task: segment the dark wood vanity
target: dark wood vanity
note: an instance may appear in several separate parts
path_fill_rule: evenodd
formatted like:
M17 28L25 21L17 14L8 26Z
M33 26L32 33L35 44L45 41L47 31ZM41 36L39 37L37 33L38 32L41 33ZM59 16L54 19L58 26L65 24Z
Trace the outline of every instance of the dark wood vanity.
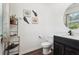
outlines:
M69 38L58 36L55 35L54 38L54 55L79 55L79 40L77 40Z

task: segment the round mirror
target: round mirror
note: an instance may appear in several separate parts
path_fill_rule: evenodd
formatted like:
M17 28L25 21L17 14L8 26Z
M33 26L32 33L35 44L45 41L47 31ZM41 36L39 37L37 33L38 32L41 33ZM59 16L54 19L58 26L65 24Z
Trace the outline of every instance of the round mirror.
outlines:
M78 29L79 27L79 3L74 3L68 7L65 12L64 17L64 22L67 28L68 27L70 29Z

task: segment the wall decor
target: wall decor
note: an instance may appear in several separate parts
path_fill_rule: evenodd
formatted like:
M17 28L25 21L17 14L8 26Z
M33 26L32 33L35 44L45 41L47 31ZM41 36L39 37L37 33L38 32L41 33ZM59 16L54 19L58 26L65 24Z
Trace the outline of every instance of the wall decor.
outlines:
M38 24L38 17L32 17L32 24Z
M28 25L29 23L26 17L24 16L23 18L26 23L27 21Z
M25 9L23 9L23 15L26 17L31 17L31 10Z
M34 10L32 10L32 11L34 15L34 17L32 17L32 24L38 24L38 17L36 16L38 16L36 11Z
M37 15L37 14L33 9L32 12L33 12L36 17Z
M23 18L26 23L29 24L28 18L32 17L31 16L31 10L27 9L23 9Z
M28 24L30 24L30 22L33 24L38 24L38 15L36 11L35 10L23 9L23 20Z

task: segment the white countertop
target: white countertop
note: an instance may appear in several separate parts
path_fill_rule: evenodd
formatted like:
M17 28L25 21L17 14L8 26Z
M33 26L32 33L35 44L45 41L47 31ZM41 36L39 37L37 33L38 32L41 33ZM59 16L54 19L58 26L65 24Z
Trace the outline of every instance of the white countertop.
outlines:
M71 36L67 34L54 34L57 36L68 38L72 39L79 40L79 36L78 35L76 36Z

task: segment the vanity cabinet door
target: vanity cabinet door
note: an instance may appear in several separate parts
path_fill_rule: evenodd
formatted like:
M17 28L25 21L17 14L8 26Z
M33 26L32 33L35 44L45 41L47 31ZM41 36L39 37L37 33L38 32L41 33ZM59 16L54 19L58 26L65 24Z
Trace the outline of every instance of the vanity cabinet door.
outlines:
M74 49L69 47L65 47L65 52L64 50L65 55L79 55L79 51L78 51Z
M54 55L63 55L64 53L64 46L61 44L54 42Z

